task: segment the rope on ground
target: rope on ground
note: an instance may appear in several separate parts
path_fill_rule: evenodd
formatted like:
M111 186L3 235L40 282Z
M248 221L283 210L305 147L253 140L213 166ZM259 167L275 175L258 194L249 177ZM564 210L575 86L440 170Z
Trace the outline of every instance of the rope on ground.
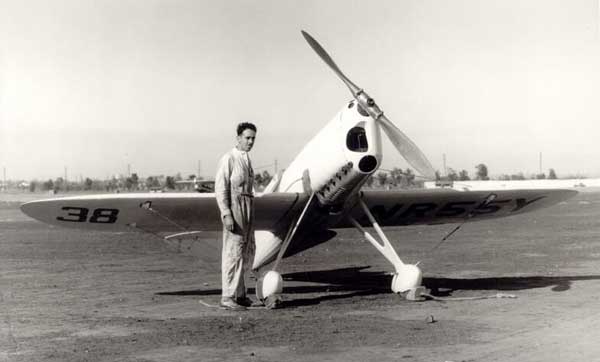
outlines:
M517 297L516 295L512 294L499 293L492 295L485 296L465 297L439 297L432 295L428 293L421 293L421 296L437 301L443 302L450 301L468 301L472 300L491 299L516 299Z
M228 309L220 305L212 304L206 302L202 300L198 300L198 303L206 307L210 308L226 310ZM245 308L248 310L254 310L269 309L273 309L275 308L270 308L264 305L252 305L248 307Z
M202 305L206 307L213 308L220 308L220 306L218 305L211 304L207 303L202 300L198 300L198 302Z

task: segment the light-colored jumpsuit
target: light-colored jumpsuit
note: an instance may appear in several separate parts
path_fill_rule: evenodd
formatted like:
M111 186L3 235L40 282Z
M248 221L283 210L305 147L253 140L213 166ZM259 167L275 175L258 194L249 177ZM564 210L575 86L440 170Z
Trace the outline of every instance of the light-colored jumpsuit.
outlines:
M244 278L244 271L252 266L255 248L253 221L254 216L253 207L253 183L254 175L250 160L247 152L241 151L234 147L220 159L215 179L215 192L217 203L221 213L222 222L226 215L232 215L234 222L234 230L230 231L223 227L222 272L222 298L243 298L247 295Z

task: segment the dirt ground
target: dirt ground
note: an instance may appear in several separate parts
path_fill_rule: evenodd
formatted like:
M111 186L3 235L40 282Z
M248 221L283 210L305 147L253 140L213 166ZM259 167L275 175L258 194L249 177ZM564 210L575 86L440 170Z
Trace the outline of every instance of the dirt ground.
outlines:
M283 309L233 312L202 306L199 301L218 304L220 291L220 235L212 233L195 240L166 243L153 235L129 233L93 233L51 227L25 217L18 209L19 202L32 196L0 195L0 361L366 361L595 361L600 354L600 239L600 192L582 192L575 198L554 207L520 217L468 224L435 251L430 250L453 225L389 229L388 234L404 261L421 261L425 286L441 297L479 297L504 293L516 295L516 299L408 302L390 292L391 265L354 230L342 230L336 239L288 259L283 262L285 303Z

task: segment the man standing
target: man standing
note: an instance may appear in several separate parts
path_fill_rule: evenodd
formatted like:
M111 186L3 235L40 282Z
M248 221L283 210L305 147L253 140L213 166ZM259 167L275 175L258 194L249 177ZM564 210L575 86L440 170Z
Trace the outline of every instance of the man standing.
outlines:
M253 303L246 295L246 290L244 278L244 269L248 268L253 261L255 246L253 223L253 185L254 175L248 153L252 149L256 134L256 125L245 122L237 125L237 145L220 159L215 179L215 193L223 224L222 279L222 291L221 306L233 310L243 310Z

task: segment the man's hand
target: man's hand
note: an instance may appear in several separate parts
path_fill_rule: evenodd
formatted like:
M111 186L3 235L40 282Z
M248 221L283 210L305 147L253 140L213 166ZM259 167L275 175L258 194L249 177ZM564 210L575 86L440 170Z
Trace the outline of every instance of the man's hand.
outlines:
M226 229L231 232L234 228L234 221L231 215L225 215L223 219L223 223Z

